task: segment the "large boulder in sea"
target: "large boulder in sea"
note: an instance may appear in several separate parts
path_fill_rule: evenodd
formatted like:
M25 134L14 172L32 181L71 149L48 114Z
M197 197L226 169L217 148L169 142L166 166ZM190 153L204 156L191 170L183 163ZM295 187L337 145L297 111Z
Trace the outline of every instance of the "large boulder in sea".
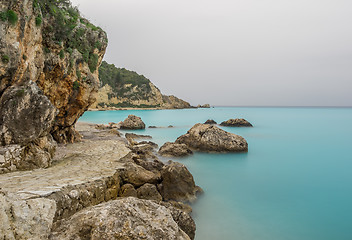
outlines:
M54 240L85 239L145 239L149 240L156 239L183 240L189 240L190 238L175 221L169 209L154 202L155 201L145 200L129 197L107 202L99 205L82 210L71 217L59 223L53 230L50 239Z
M241 119L237 118L238 119L230 119L226 121L224 121L220 124L221 126L238 127L253 127L253 125L246 120L242 118Z
M200 187L196 186L192 175L188 170L183 164L177 162L169 161L169 164L164 166L161 172L162 182L159 186L159 190L162 196L165 201L174 200L174 201L191 202L195 200L197 194L202 192L202 189Z
M182 144L169 142L167 142L160 148L158 153L162 156L169 156L180 157L187 156L193 153L186 144Z
M201 151L212 152L244 152L248 151L248 144L246 140L242 137L238 135L227 132L215 126L206 124L202 124L198 123L191 128L187 133L179 137L176 141L176 143L183 143L187 145L191 148Z
M133 130L136 129L145 129L145 124L141 119L141 118L134 115L129 115L121 124L120 128L123 129L129 129Z

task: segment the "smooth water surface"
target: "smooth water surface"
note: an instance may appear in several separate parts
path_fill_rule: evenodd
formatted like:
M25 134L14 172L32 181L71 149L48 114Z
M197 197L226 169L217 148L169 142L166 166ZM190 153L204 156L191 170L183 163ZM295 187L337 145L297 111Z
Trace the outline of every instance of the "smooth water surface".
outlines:
M227 131L235 133L245 137L249 144L249 153L215 154L197 153L190 157L177 159L187 166L194 176L196 183L206 191L193 206L193 215L197 225L196 240L211 240L216 239L233 240L352 240L352 108L222 108L174 110L142 110L91 112L86 112L79 121L98 123L119 122L131 114L139 115L147 125L164 126L173 125L175 128L162 128L141 130L134 132L152 135L155 142L160 145L167 141L173 141L192 127L195 123L213 119L219 123L230 118L245 118L253 124L254 128L236 128L222 127Z

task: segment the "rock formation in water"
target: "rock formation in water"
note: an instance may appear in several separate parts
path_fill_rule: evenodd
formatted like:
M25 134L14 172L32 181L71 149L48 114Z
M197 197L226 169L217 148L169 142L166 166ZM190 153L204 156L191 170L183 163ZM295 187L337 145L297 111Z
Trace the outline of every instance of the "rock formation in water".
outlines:
M203 124L217 124L217 122L211 119L209 119Z
M193 154L193 153L186 144L182 144L169 142L167 142L162 146L161 146L158 152L161 156L170 157L168 156L175 157L182 157L187 156Z
M177 138L176 143L184 143L192 149L201 151L218 152L244 152L248 151L248 144L244 138L240 136L235 134L229 133L213 125L206 124L202 124L198 123L191 128L187 133Z
M138 108L150 108L173 109L191 108L191 105L187 102L182 100L174 96L169 96L163 95L157 87L148 79L142 75L140 75L135 72L127 70L123 68L116 68L113 64L109 64L104 61L103 62L99 69L101 87L98 92L97 101L92 106L92 108L103 109L123 108L127 107Z
M145 129L145 124L140 117L138 117L134 115L128 115L128 117L121 123L120 128L123 129L129 129L133 130L138 129Z
M239 119L238 118L236 119L230 119L221 123L220 125L222 126L237 127L253 127L253 125L251 123L244 119L243 118Z
M74 126L77 120L95 100L95 96L99 88L98 69L103 57L107 44L106 33L80 16L79 11L66 1L31 0L21 1L3 0L0 4L0 127L0 145L5 146L0 148L0 173L4 172L50 166L53 153L56 147L54 140L61 143L73 142L81 138L75 130Z

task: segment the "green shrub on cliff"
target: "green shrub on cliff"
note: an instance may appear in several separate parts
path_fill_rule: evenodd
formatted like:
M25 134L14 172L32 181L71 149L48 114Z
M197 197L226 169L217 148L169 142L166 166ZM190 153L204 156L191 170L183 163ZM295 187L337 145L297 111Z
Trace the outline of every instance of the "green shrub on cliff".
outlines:
M16 25L17 21L18 21L18 17L17 13L12 10L8 10L4 12L1 12L0 15L0 20L3 21L7 21L12 25Z
M92 74L96 70L98 62L98 56L93 52L97 47L100 51L103 44L96 40L97 33L92 33L92 31L99 31L98 35L102 37L103 30L100 28L93 25L88 21L80 17L79 10L75 7L72 6L69 0L33 0L33 6L34 12L39 16L43 16L46 23L42 29L43 36L50 36L50 39L56 44L58 44L71 54L74 49L77 49L82 55L83 61L87 63ZM49 47L50 44L44 42L45 47ZM60 51L60 57L64 56Z
M2 58L2 62L6 64L10 61L8 60L10 60L8 55L3 55Z
M36 26L40 26L42 22L42 20L41 16L37 16L35 19Z

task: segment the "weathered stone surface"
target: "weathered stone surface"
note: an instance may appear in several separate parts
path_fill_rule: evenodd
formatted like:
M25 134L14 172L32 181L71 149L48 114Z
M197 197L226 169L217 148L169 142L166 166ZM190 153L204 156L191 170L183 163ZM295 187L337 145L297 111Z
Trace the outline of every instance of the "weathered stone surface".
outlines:
M217 122L211 119L209 119L203 124L217 124Z
M192 174L188 170L183 164L177 162L169 161L169 164L165 166L161 172L162 182L159 186L159 190L164 200L168 201L169 200L182 201L187 202L191 202L195 200L197 193L200 193L201 191L200 187L196 186Z
M177 240L190 239L187 234L183 231L174 220L170 211L165 207L148 200L143 200L129 197L104 203L96 206L85 209L66 220L62 221L60 225L54 228L50 239L54 240L89 239L148 239L146 240L160 239Z
M225 131L213 125L203 124L200 123L193 126L186 134L179 137L176 141L176 143L183 143L189 146L190 148L201 151L218 152L244 152L248 151L248 145L246 141L243 137Z
M153 159L146 159L144 155L143 156L133 157L132 158L135 163L140 166L146 169L147 170L158 173L159 172L161 171L164 165L165 164L158 159L157 158Z
M179 208L175 207L175 203L167 202L161 202L160 204L168 208L170 211L173 218L180 228L193 240L195 237L196 229L196 225L189 213L191 212L184 211ZM182 202L177 204L182 205Z
M162 156L163 156L182 157L187 156L193 153L186 144L182 144L169 142L167 142L159 149L158 153Z
M119 197L137 197L137 191L132 184L124 184L121 188L119 192Z
M42 137L35 140L33 142L23 146L19 145L8 145L0 148L0 155L4 161L2 163L0 160L0 173L9 172L17 170L24 170L40 168L45 168L50 166L56 149L57 143L52 139L51 135L47 135L49 136Z
M134 139L145 138L150 139L153 137L149 135L141 135L133 133L126 133L125 136L126 138L130 138Z
M57 113L56 109L33 81L28 81L25 85L19 86L13 86L7 89L7 91L0 97L0 142L2 145L15 144L27 144L35 140L40 137L46 136L50 130Z
M133 186L138 187L142 186L146 183L156 184L160 181L160 177L155 173L151 171L147 170L140 166L130 162L129 162L125 164L124 168L119 171L121 171L121 175L123 182L132 184Z
M237 127L253 127L253 125L246 120L242 118L240 119L230 119L221 123L220 125L222 126Z
M155 185L147 183L137 189L137 197L141 199L152 200L158 201L156 202L162 201L162 197L158 191Z
M51 229L56 209L55 201L44 198L21 200L8 195L4 192L0 192L0 239L7 239L11 240L20 239L48 239Z
M141 118L134 115L129 115L122 123L120 127L122 129L145 129L145 124L141 119Z
M114 128L108 131L110 132L108 133L119 136L120 138L121 134L116 128Z

